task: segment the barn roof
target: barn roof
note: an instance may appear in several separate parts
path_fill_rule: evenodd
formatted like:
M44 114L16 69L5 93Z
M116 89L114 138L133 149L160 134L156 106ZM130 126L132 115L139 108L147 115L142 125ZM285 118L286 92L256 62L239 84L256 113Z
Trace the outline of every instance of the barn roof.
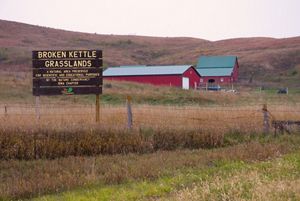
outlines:
M103 72L103 76L128 76L147 75L177 75L182 74L192 66L190 65L174 65L172 66L134 66L110 67Z
M232 74L237 58L236 56L201 56L198 60L198 61L196 69L201 76L229 76Z
M233 72L233 68L212 68L208 69L196 69L198 73L202 76L231 76L232 72Z
M237 57L235 56L201 56L198 61L196 69L197 68L219 68L230 67L234 67Z

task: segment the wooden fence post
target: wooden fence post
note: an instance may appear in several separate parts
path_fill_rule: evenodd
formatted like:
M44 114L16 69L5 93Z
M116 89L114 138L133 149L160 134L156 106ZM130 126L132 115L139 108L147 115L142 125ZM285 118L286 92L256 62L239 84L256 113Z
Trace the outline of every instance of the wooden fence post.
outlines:
M270 126L269 121L269 113L267 109L267 104L264 104L263 107L262 112L263 110L263 119L264 133L265 135L269 133Z
M127 96L127 102L126 100L127 105L126 103L127 107L127 128L130 129L132 128L132 123L133 125L132 120L132 116L131 101L131 97L129 96Z
M6 119L8 115L8 113L7 106L5 104L4 109L4 113L5 111L4 116Z
M100 96L98 93L96 96L96 122L98 123L100 120Z

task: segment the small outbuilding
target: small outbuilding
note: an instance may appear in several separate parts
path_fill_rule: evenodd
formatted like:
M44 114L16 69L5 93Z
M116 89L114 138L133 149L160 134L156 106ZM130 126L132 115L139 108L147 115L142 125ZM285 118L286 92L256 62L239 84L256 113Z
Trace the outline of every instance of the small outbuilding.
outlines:
M103 76L105 80L110 80L127 81L143 83L147 84L160 85L180 87L184 89L196 88L199 84L200 76L196 69L190 65L174 65L172 66L128 66L114 67L110 67L103 72Z
M196 68L197 72L201 75L200 81L200 85L213 84L230 84L236 82L238 79L238 73L239 67L238 60L236 56L201 56L198 61Z

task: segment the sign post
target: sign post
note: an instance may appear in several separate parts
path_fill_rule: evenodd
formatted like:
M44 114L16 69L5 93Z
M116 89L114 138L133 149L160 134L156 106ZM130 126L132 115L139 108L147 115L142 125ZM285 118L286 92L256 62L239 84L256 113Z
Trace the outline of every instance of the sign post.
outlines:
M69 95L92 94L96 94L96 122L99 122L100 98L100 94L102 94L102 82L103 84L102 75L102 50L42 50L40 51L32 51L33 79L33 95L36 96L36 102L39 103L39 96L47 95ZM39 118L39 112L37 109L37 115Z
M98 93L96 96L96 122L99 122L100 118L100 96Z

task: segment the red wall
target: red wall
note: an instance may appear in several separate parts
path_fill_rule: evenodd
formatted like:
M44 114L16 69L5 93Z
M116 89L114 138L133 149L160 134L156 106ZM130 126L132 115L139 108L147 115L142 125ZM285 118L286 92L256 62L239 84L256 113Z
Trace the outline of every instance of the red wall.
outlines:
M199 78L203 80L204 81L199 83L202 84L206 84L210 79L214 79L215 80L215 84L227 84L232 82L231 79L231 78L234 79L230 76L205 76L207 77L203 77ZM223 79L223 82L220 80Z
M201 76L200 81L201 86L203 84L205 84L209 81L207 80L213 79L215 80L215 84L228 84L234 82L236 82L238 79L239 66L237 60L233 69L233 71L231 75L232 76L210 76L202 77ZM201 79L203 80L201 83ZM223 81L220 80L223 79Z
M159 85L176 86L181 87L182 83L182 80L181 75L149 75L145 76L108 76L104 77L105 80L109 80L126 81L137 82L142 83L146 83L155 85Z
M197 86L198 85L199 85L200 80L200 76L196 70L192 67L190 68L186 71L184 72L182 77L188 77L189 79L189 85L190 89L196 88L195 87L195 82ZM182 80L181 82L181 87L182 85Z
M238 62L236 61L233 71L233 82L237 81L238 80L239 66Z
M174 86L178 87L182 87L182 77L188 77L189 81L190 89L194 88L194 83L196 82L197 86L199 83L200 77L196 70L192 67L191 67L181 75L155 75L135 76L107 76L103 78L106 80L129 81L133 82L146 83L156 85Z

